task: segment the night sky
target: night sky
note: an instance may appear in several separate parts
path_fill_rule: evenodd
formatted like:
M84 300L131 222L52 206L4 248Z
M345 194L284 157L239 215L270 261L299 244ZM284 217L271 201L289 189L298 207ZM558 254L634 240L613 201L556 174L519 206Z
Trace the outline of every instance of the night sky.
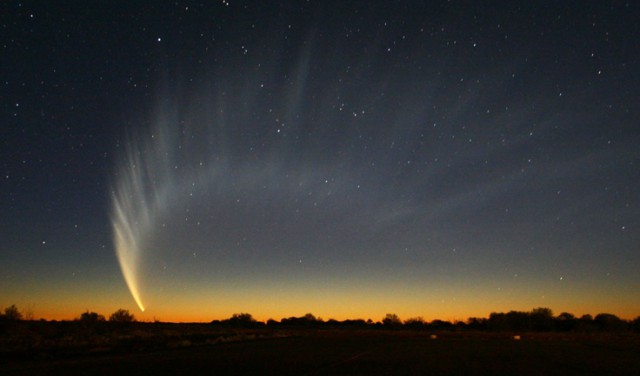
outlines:
M230 1L86 2L3 1L0 7L0 308L14 304L38 318L72 319L89 309L106 315L122 307L144 320L209 321L248 311L261 321L311 313L324 319L369 318L380 320L386 313L446 320L488 316L491 312L547 307L580 315L607 312L629 319L640 315L640 22L637 2L291 1Z

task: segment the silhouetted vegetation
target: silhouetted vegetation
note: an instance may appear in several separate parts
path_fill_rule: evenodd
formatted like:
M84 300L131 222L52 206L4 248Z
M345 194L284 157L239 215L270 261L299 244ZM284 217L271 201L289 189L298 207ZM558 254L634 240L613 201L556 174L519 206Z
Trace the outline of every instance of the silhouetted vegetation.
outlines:
M5 314L1 315L2 319L9 321L17 321L22 319L22 314L15 305L12 305L4 309L4 313Z
M402 322L400 318L395 314L393 314L389 313L383 318L382 323L386 328L392 329L396 329L401 327L402 326Z
M294 327L315 328L323 327L325 323L322 319L315 317L312 313L308 313L303 316L299 317L293 317L285 318L281 319L280 324L282 326Z
M572 313L563 312L557 316L554 322L555 324L554 326L557 331L563 332L567 332L575 330L578 326L578 320Z
M640 315L630 322L631 328L634 332L640 332Z
M83 313L79 317L78 321L82 322L83 323L93 323L102 322L106 321L104 316L100 314L93 312L87 311Z
M519 332L603 332L632 330L640 332L640 317L630 321L625 321L612 314L603 313L598 315L594 318L590 315L585 315L579 318L570 313L564 312L555 317L551 309L540 307L527 312L523 311L510 311L506 313L494 312L487 318L470 317L466 322L458 321L454 323L438 319L428 322L421 317L414 317L403 321L398 315L391 313L387 314L378 322L360 319L339 321L334 319L324 321L309 313L303 316L284 318L279 321L270 318L266 323L267 328L362 328L404 330L457 331ZM237 314L227 320L212 322L216 324L233 323L238 326L242 323L253 323L253 327L257 327L260 323L254 321L250 314Z
M249 313L235 313L229 319L212 321L211 325L232 328L256 329L260 328L289 329L303 328L326 329L336 328L371 329L449 331L525 332L580 332L584 333L633 331L640 332L640 317L630 320L624 320L611 313L600 313L594 317L588 314L578 317L565 311L554 317L552 309L539 307L528 311L492 312L488 318L471 317L464 322L459 321L454 323L438 319L428 322L421 317L413 317L403 321L397 314L388 313L379 321L359 319L351 319L340 321L333 319L325 321L310 313L297 317L283 318L279 321L270 318L267 322L258 321ZM75 320L86 336L108 331L111 323L122 325L136 322L135 316L127 310L119 309L110 315L108 321L101 314L87 310ZM23 315L14 304L3 310L0 320L4 329L12 322L22 321Z
M467 320L467 321L465 325L466 328L472 330L480 331L484 331L488 329L488 319L486 318L480 318L472 317Z
M551 310L547 308L537 308L529 312L525 312L511 311L507 313L491 313L488 322L488 329L494 331L521 331L544 332L552 331L563 332L567 332L578 331L583 332L606 331L622 331L632 329L632 321L627 322L612 314L604 313L599 314L594 318L590 315L584 315L577 319L573 314L564 312L554 318ZM478 322L474 322L476 328L482 330Z
M226 320L220 321L213 321L212 324L221 324L233 327L240 328L253 328L261 326L264 326L264 323L256 321L251 314L247 313L237 313L232 315L232 317Z
M595 325L599 330L604 331L623 331L629 327L628 323L623 320L619 318L615 315L607 313L601 313L596 315L593 321Z
M135 319L134 315L129 312L128 310L120 309L111 314L108 321L112 322L123 323L130 323L135 321Z
M424 329L426 325L424 319L421 317L413 317L415 318L410 318L406 320L405 319L404 325L405 327L418 330L420 329Z
M22 314L15 305L11 305L11 306L4 309L4 313L0 313L0 335L6 333L7 329L15 323L22 319Z

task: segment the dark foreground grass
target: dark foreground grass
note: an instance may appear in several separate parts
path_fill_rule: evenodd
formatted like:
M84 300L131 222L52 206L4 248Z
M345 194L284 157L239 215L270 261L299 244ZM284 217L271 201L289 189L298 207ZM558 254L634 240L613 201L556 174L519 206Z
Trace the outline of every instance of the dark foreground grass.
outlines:
M229 375L254 374L307 375L498 375L640 375L640 338L632 334L522 334L521 340L514 340L512 335L488 333L438 333L436 340L431 337L432 333L403 331L362 331L350 330L320 331L301 330L288 332L288 336L276 336L260 335L247 337L243 340L195 345L185 343L186 347L99 353L86 353L54 359L23 358L19 359L6 359L0 363L0 374L15 375Z

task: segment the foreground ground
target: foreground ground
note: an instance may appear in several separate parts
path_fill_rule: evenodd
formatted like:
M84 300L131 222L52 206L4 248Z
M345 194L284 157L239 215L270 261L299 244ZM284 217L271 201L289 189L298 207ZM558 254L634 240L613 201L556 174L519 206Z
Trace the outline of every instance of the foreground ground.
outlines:
M0 361L0 374L15 375L206 375L274 374L283 375L411 375L437 374L600 375L619 375L640 374L640 338L633 334L522 334L520 340L514 340L513 334L449 332L439 333L375 330L294 330L273 332L266 329L248 331L230 331L214 339L201 337L202 341L181 340L168 346L145 346L146 342L158 340L134 338L135 346L110 348L93 346L80 351L54 352L52 348L40 353L4 352Z

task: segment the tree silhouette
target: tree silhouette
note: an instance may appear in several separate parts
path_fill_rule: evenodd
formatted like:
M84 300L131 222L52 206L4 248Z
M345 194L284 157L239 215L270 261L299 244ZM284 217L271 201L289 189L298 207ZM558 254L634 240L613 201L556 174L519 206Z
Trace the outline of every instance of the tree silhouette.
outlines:
M484 318L483 318L472 317L467 320L467 325L465 326L469 329L474 330L486 330L488 327L488 319Z
M395 314L388 313L383 319L382 322L385 327L391 327L391 328L395 327L399 327L403 324L402 323L401 319Z
M627 326L626 322L613 314L605 313L599 313L593 320L595 325L601 330L611 331L615 331L624 330Z
M506 314L506 316L509 328L511 330L521 331L530 329L530 314L527 312L515 311L511 311Z
M553 329L554 318L553 317L553 313L551 309L539 307L532 310L530 314L530 329L537 331L548 331Z
M236 313L235 315L234 313L230 319L232 321L251 322L255 321L255 320L250 313Z
M560 331L571 331L575 329L578 325L578 319L571 313L564 312L557 316L555 321L556 325L556 329Z
M283 325L293 326L310 327L318 327L324 325L324 321L320 318L316 318L312 313L308 313L303 316L299 317L295 317L283 318L280 323Z
M421 317L413 317L415 318L410 318L406 320L405 319L404 325L409 328L417 329L421 329L425 327L425 323L423 318Z
M588 314L585 314L580 317L577 322L577 327L580 331L589 332L594 331L595 327L594 321L592 315Z
M253 326L256 322L256 321L252 316L251 314L247 313L235 313L237 314L233 314L231 318L227 320L228 323L234 326L243 327L248 327Z
M133 314L131 314L128 310L122 309L118 309L118 310L111 314L109 318L110 323L111 322L126 323L134 322L135 318Z
M4 313L4 319L12 321L17 321L22 319L22 315L21 313L15 305L11 305L10 307L5 308Z
M432 321L428 324L428 328L434 330L451 330L454 326L451 322L438 319Z
M91 323L102 322L106 321L104 316L94 312L87 311L83 313L82 313L79 319L79 321L83 322L84 323Z
M311 313L307 313L307 314L300 318L306 321L312 322L321 321L323 320L317 318Z
M492 312L489 317L488 322L487 320L488 326L491 330L498 331L507 330L508 328L507 324L506 315L505 313Z

